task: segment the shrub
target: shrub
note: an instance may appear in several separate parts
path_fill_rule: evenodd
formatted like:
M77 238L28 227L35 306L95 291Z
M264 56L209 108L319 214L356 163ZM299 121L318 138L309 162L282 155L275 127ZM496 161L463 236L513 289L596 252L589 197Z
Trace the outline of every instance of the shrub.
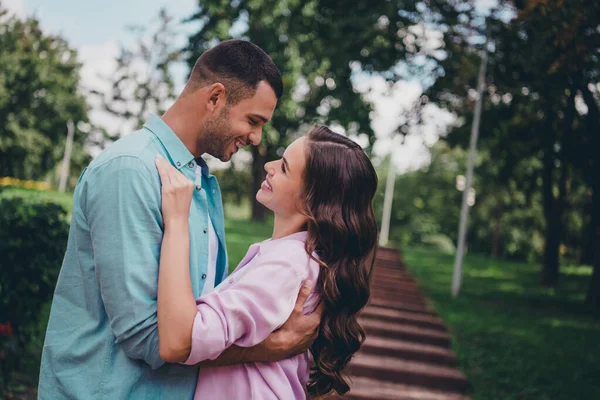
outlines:
M34 197L20 197L0 198L0 324L3 328L0 337L0 368L4 376L0 377L6 383L12 372L18 367L26 346L39 329L38 319L45 303L51 299L63 258L68 236L68 224L66 220L66 211L61 205Z

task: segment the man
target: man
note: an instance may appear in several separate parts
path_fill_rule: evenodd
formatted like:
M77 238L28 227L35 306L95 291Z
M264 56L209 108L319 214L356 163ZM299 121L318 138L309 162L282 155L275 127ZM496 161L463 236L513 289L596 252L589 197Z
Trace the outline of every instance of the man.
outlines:
M67 249L54 297L43 352L38 395L40 399L189 399L193 396L199 367L166 364L159 357L156 302L158 270L163 223L161 214L160 181L154 162L157 153L167 159L196 185L190 216L190 261L194 295L198 296L209 291L226 277L227 269L222 202L218 185L200 156L206 152L226 162L242 146L259 144L263 127L271 118L282 91L281 75L271 59L258 47L246 41L235 40L224 42L203 54L198 60L182 93L162 118L151 116L143 128L113 143L84 170L75 189L73 213ZM301 309L311 288L304 286L299 295L296 309L286 324L258 347L247 349L231 347L211 364L226 364L275 361L306 350L314 337L320 315L302 317Z

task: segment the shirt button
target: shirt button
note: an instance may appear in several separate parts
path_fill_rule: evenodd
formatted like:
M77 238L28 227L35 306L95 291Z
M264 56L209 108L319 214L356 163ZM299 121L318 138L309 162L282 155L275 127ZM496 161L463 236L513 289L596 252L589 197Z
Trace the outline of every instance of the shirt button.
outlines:
M201 276L202 280L205 280L207 276L206 274L202 274L202 278Z
M207 228L204 228L203 231L205 233L207 233Z
M176 163L179 168L181 166L181 162L178 162Z
M195 166L193 161L191 161L190 163L189 161L188 167L190 168L194 168L194 166Z
M201 186L199 185L197 185L196 188L197 191L201 191Z

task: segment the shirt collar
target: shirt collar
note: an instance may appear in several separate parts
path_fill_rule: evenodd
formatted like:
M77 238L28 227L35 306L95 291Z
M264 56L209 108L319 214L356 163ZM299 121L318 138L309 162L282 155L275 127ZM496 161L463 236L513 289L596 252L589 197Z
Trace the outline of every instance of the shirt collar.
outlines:
M180 169L187 165L194 160L194 156L192 154L175 133L158 115L151 114L143 126L155 134L166 150L167 154L176 168ZM196 161L202 168L203 173L208 174L208 169L205 162L200 157ZM201 159L204 164L199 164Z

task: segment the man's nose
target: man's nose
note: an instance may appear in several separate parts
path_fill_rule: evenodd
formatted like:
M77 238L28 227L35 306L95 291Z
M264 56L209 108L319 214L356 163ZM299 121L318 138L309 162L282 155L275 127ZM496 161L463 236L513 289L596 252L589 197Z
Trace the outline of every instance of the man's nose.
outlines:
M255 132L251 133L249 136L250 143L254 146L258 146L260 144L262 137L262 127Z

